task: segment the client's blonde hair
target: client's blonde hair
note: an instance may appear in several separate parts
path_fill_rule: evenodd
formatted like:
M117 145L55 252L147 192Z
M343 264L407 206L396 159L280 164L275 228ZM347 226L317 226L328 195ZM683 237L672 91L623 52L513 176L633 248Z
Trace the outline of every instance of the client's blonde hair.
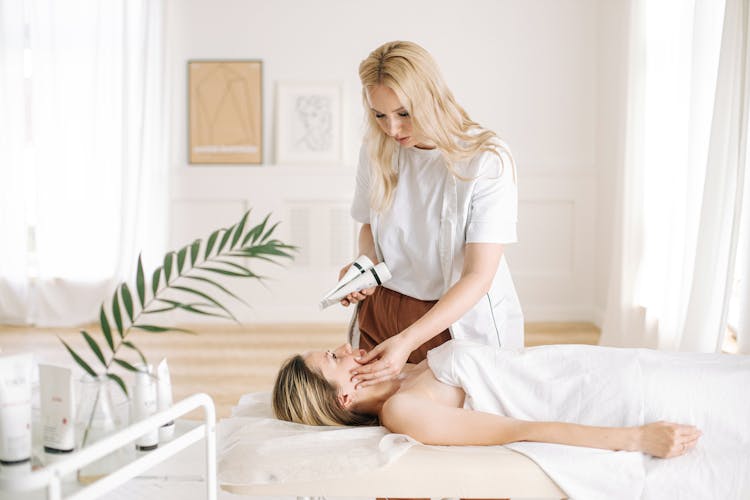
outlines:
M393 90L412 119L412 126L415 132L433 142L442 153L447 168L456 177L467 180L455 170L455 164L472 158L484 150L493 153L503 159L500 153L504 153L509 160L515 181L515 167L508 146L492 131L485 129L471 119L466 112L457 102L445 82L436 63L428 51L415 43L406 41L392 41L384 44L373 51L359 65L359 75L361 80L363 103L368 117L365 138L374 167L370 204L378 212L388 208L391 204L398 177L392 165L398 144L381 129L369 106L367 95L368 88L383 85Z
M338 425L359 426L378 425L378 417L374 415L361 414L344 408L339 404L337 396L337 388L332 384L320 373L309 368L301 355L296 355L285 362L279 371L273 388L272 399L274 414L279 419L309 425Z

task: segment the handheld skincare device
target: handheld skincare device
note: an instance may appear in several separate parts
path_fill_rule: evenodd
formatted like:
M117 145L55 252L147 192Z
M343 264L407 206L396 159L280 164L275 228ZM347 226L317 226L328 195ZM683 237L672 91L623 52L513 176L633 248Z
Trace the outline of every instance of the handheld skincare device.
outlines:
M335 287L325 294L324 299L332 295L340 288L348 283L348 282L364 273L368 270L374 267L373 262L364 254L358 257L351 265L347 271L338 282Z
M324 309L338 302L351 293L364 289L380 285L391 278L391 274L384 262L381 262L339 288L332 294L324 298L320 303L320 308Z

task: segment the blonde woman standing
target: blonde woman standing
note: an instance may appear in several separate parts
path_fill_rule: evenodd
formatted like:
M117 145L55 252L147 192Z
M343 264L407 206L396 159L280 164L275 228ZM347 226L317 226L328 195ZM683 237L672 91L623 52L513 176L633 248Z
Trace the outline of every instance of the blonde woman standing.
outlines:
M406 362L418 363L424 359L427 351L454 337L505 348L523 347L523 315L504 255L504 245L516 242L517 194L515 166L508 148L493 132L472 121L448 89L433 58L425 49L412 42L394 41L375 49L359 66L368 128L360 154L351 214L362 226L359 236L359 250L374 262L386 262L393 276L386 284L349 295L341 305L357 304L355 325L358 329L359 347L370 351L359 360L363 364L352 371L353 380L360 388L398 376Z

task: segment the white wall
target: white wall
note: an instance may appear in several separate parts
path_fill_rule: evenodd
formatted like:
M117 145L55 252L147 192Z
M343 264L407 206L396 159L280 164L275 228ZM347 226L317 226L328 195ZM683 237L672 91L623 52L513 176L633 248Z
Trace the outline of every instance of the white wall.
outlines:
M600 2L598 42L598 78L600 91L598 100L597 155L598 174L597 191L597 248L596 285L594 306L595 316L591 319L601 327L605 308L609 283L608 276L610 272L614 221L617 201L617 186L624 163L626 132L627 90L628 33L630 13L630 0L611 0Z
M254 309L242 314L244 320L261 322L318 321L343 321L349 313L337 307L320 312L315 308L320 295L333 283L346 255L353 255L355 227L347 215L363 117L356 66L375 47L391 39L414 40L432 52L456 96L474 119L498 132L512 147L519 169L519 244L507 248L507 255L528 320L596 320L600 315L605 278L598 253L607 248L597 242L604 223L598 221L597 190L605 184L617 152L599 153L596 144L611 144L609 134L617 132L617 118L599 105L602 97L612 98L612 92L599 86L613 84L602 47L618 47L620 32L600 30L600 17L612 26L619 11L614 7L601 8L596 0L474 0L470 2L425 0L364 2L359 0L275 1L251 0L168 0L168 33L173 95L171 242L175 247L203 235L216 226L234 222L245 208L254 207L257 215L272 211L280 221L279 237L305 246L304 265L265 269L275 277L268 290L252 284L243 289ZM186 62L191 59L235 59L263 60L264 124L264 166L200 166L187 164ZM279 81L341 81L345 86L344 162L322 166L276 165L273 156L273 118L274 84Z

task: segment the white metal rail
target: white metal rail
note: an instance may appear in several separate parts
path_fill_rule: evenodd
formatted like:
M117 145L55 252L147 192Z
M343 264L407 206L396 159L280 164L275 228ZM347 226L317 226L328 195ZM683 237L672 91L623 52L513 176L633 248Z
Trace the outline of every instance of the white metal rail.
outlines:
M130 443L148 432L201 407L205 410L203 423L183 434L178 435L171 441L125 465L91 484L76 490L66 497L67 500L87 500L96 499L203 438L205 439L206 477L206 499L217 500L216 451L216 416L213 400L206 394L200 393L191 396L175 404L170 408L129 426L72 454L59 462L47 466L42 469L14 477L0 477L0 490L17 492L46 489L48 500L62 500L62 478Z

